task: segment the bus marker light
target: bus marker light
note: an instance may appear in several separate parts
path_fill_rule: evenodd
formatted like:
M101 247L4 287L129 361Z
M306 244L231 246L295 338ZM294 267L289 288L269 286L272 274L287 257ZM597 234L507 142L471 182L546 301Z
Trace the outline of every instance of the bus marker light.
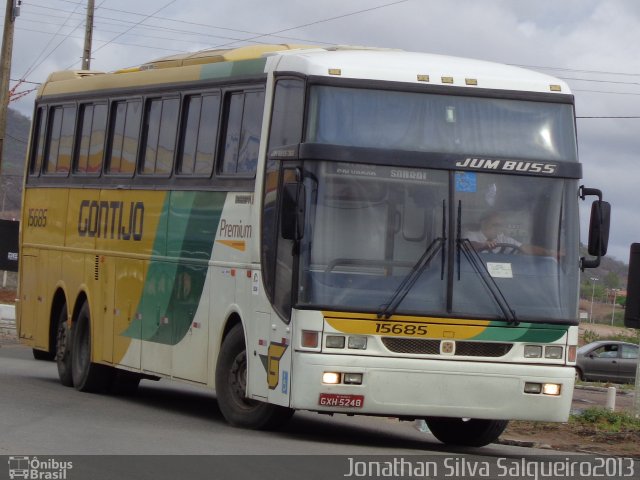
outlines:
M418 74L417 77L417 81L424 82L429 82L430 80L430 79L429 75L424 75Z
M346 384L361 385L362 383L363 378L363 374L361 373L344 373L343 378L343 383Z
M339 384L341 380L341 376L340 373L330 372L324 372L322 378L322 383L327 384Z
M543 384L543 394L548 395L556 396L560 395L561 387L559 384L553 384L549 383L547 384Z
M563 357L563 347L559 346L549 346L545 347L545 358L552 359L562 359Z
M306 330L302 330L302 346L308 348L318 348L318 342L319 332L315 331Z
M534 394L540 394L542 391L542 384L538 383L534 383L529 382L525 383L524 391L525 393Z
M348 348L351 349L359 349L363 350L366 349L367 345L367 337L363 336L350 336L348 339Z
M336 68L332 68L328 70L329 75L341 76L341 69Z
M346 337L342 336L331 335L326 337L326 347L329 348L340 348L340 349L344 348L345 344L345 338Z
M524 349L524 357L527 358L541 358L542 356L542 346L536 345L526 345Z

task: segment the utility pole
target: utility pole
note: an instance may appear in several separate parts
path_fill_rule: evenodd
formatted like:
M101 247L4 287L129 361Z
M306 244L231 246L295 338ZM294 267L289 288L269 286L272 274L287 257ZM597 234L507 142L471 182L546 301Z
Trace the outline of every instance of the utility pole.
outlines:
M85 33L84 45L82 61L82 70L89 70L90 68L91 53L92 47L92 36L94 16L94 0L88 0Z
M2 165L2 156L6 127L7 112L9 101L9 87L13 42L15 18L19 15L19 6L22 0L6 0L6 7L4 27L0 57L0 170Z

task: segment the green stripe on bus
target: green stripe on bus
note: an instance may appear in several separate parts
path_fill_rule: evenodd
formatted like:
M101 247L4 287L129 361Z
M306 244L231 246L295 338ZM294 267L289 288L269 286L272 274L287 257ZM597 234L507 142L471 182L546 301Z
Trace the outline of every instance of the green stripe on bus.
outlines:
M226 197L225 192L189 192L177 191L166 196L154 247L157 256L151 260L146 273L142 296L137 311L141 315L133 321L123 335L156 343L171 345L179 343L189 330L201 299L215 238Z
M507 327L503 324L500 326L489 326L481 333L472 339L475 340L504 341L532 342L533 343L549 343L560 339L568 332L568 327L540 328L531 324L523 324L517 327Z
M224 78L238 76L256 75L263 74L267 59L261 58L259 59L255 59L232 62L222 62L202 65L201 70L201 79Z

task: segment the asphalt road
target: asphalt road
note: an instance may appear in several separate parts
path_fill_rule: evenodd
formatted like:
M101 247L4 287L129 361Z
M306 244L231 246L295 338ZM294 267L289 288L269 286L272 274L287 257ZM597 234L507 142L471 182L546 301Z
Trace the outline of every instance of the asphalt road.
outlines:
M153 471L138 461L136 474L130 477L131 467L125 467L132 457L104 457L110 455L153 455L155 466L160 458L189 459L187 467L207 461L232 462L228 467L217 465L210 467L221 471L242 467L257 470L256 475L235 475L231 478L294 478L272 463L281 455L311 456L305 478L335 478L320 475L324 467L345 468L346 456L361 458L437 458L447 457L477 461L565 454L544 450L495 444L479 449L445 447L429 434L418 431L412 423L385 418L328 416L298 411L285 428L276 432L256 432L231 427L223 420L214 396L208 391L167 381L143 381L136 396L124 397L81 393L59 384L55 363L34 360L30 349L10 342L0 342L0 456L36 455L40 458L71 455L93 467L93 473L68 478L144 478ZM249 460L229 460L231 455L247 455ZM176 467L176 460L166 464L165 473ZM6 472L0 463L0 480ZM284 457L289 465L294 457ZM193 454L202 457L176 457ZM100 465L109 460L108 469ZM178 478L199 478L193 475L186 476ZM207 478L230 478L222 475ZM76 457L86 455L97 457Z

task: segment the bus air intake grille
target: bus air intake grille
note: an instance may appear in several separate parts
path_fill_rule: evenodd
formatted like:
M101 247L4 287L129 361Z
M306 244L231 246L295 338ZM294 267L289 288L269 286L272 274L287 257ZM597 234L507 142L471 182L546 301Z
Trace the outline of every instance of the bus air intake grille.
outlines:
M382 342L387 349L395 353L433 355L440 355L440 340L414 339L387 337L383 337ZM460 341L456 341L455 356L488 357L501 357L507 354L514 345L510 343L484 342Z

